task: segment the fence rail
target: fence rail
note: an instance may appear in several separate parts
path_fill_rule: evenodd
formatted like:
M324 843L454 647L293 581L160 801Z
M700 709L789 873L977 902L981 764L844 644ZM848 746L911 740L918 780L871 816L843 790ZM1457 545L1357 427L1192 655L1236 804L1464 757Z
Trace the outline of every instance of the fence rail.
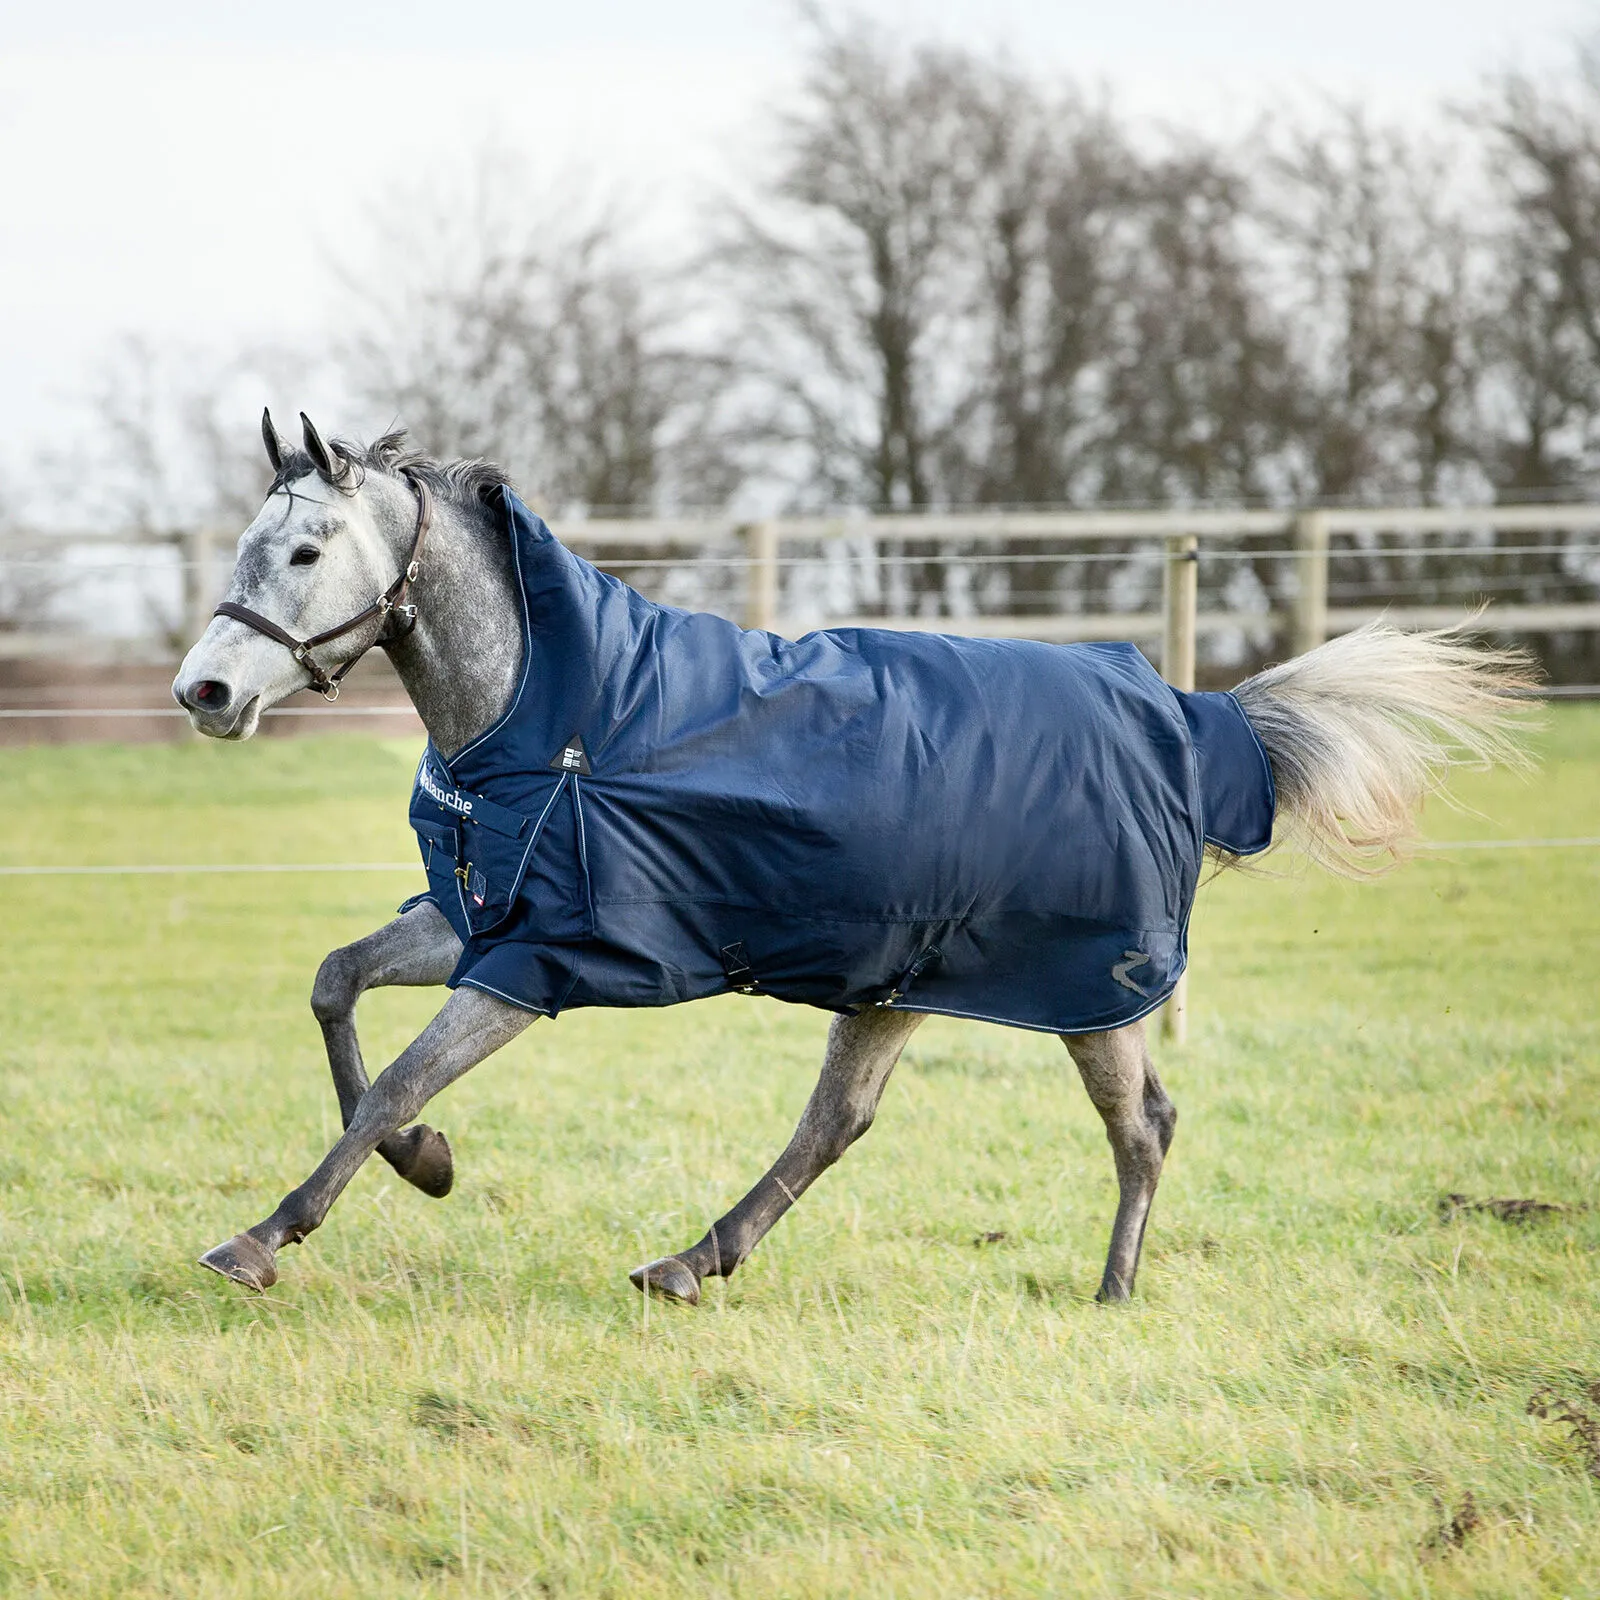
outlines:
M636 575L691 572L719 580L718 604L747 624L792 636L816 626L865 626L935 630L987 637L1027 637L1055 642L1165 638L1166 610L1098 606L1091 611L1064 610L1056 593L1049 608L992 613L900 615L810 605L810 615L796 614L783 579L829 566L891 571L934 562L989 572L1053 563L1061 567L1144 560L1153 568L1175 539L1193 540L1193 558L1213 571L1219 562L1287 563L1278 604L1265 610L1212 609L1196 613L1194 634L1268 633L1296 652L1383 614L1400 625L1437 626L1461 619L1477 596L1507 595L1489 614L1500 631L1600 632L1600 545L1594 546L1595 574L1585 585L1596 599L1518 600L1519 574L1467 574L1460 604L1444 604L1440 578L1412 580L1426 592L1407 605L1351 604L1374 584L1329 585L1330 566L1344 558L1514 558L1586 552L1588 548L1549 542L1555 536L1600 535L1600 504L1447 507L1340 507L1305 510L1006 510L797 517L741 523L728 516L557 521L561 539L600 564ZM182 633L198 636L222 588L224 536L205 528L136 537L96 531L11 536L0 544L0 569L43 569L64 550L118 549L166 557L144 567L181 586ZM0 631L0 657L139 651L138 640L111 646L81 633L33 628L25 632ZM71 577L141 565L124 560L73 562ZM1506 535L1544 535L1544 539L1503 546L1482 541ZM1074 549L1091 541L1114 545L1112 550ZM1425 543L1442 535L1460 535L1454 544ZM1410 540L1374 547L1371 540Z

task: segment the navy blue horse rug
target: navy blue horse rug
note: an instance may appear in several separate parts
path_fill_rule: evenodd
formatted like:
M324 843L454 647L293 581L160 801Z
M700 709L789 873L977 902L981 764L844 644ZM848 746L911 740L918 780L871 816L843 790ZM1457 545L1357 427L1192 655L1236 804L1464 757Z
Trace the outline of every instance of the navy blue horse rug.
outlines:
M522 593L524 668L505 717L447 760L430 746L420 764L411 809L435 902L465 944L453 978L545 1015L581 1005L658 1006L738 989L847 1012L878 1004L1067 1033L1117 1028L1166 999L1186 964L1186 931L1206 844L1249 855L1269 844L1275 798L1265 752L1232 695L1174 692L1131 645L1064 646L858 629L815 632L795 642L654 603L571 554L509 490L502 503Z

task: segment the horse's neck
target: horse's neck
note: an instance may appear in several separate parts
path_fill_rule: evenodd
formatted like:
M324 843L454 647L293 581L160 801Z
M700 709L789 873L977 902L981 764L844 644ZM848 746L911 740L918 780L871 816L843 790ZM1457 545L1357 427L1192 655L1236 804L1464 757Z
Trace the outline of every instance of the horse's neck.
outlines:
M409 596L417 605L417 622L412 632L389 648L390 658L425 726L434 747L448 757L493 724L509 706L522 669L522 622L509 535L485 518L469 515L440 498L428 536L420 578Z

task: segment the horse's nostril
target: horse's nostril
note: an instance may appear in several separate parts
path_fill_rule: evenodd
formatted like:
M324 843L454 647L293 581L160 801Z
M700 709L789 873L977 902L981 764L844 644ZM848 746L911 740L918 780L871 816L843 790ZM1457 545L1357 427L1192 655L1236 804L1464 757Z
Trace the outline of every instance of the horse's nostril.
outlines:
M230 691L227 685L214 680L199 680L188 688L185 697L192 708L208 711L217 711L226 707L230 697Z

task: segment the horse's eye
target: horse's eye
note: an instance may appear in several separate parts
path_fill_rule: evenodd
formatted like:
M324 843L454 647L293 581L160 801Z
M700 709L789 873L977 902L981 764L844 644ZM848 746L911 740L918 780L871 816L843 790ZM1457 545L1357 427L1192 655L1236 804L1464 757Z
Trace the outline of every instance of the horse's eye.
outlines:
M293 553L290 559L291 566L307 566L315 563L320 557L320 550L312 546L301 546Z

